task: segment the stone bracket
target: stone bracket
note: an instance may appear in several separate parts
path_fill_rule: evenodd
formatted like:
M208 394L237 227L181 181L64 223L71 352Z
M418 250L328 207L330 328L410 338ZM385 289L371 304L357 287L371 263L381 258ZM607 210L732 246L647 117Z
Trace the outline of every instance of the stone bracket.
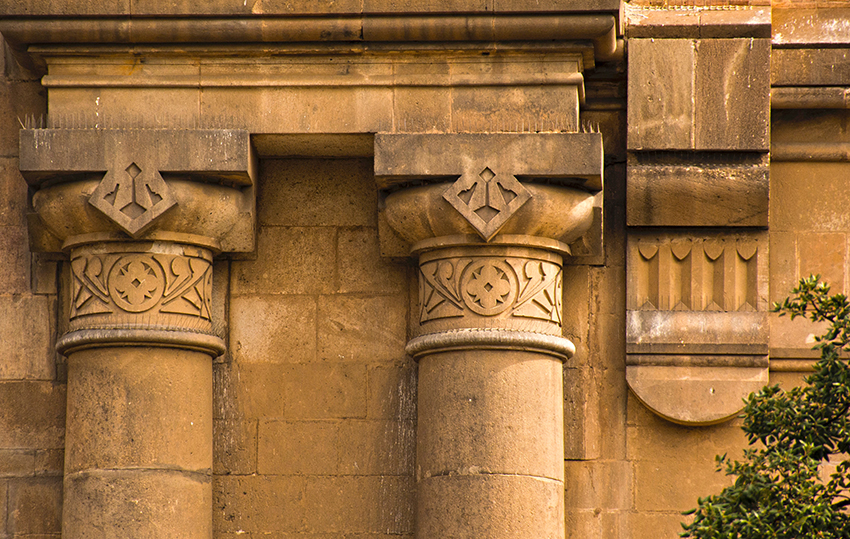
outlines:
M214 249L226 252L248 252L254 249L255 236L254 181L256 174L256 160L248 132L237 130L148 129L25 129L20 132L20 169L27 181L36 191L35 197L57 198L46 193L54 191L69 194L57 186L79 185L78 196L84 197L91 209L74 207L85 217L79 231L45 223L45 215L32 215L29 220L33 251L57 252L65 248L64 242L74 235L93 233L124 234L138 240L148 234L185 234L210 237ZM218 207L226 198L229 211L239 214L229 219L233 222L220 230L204 226L222 215ZM198 199L197 187L209 191L209 219L197 218L193 224L189 215L204 211L203 202ZM94 208L101 216L91 215ZM42 207L52 202L42 200ZM104 216L111 224L102 223Z
M570 238L568 242L573 253L572 262L579 262L583 257L600 259L602 251L602 141L600 133L545 133L529 134L499 133L495 134L377 134L375 140L375 174L381 198L379 209L379 233L383 256L403 258L409 256L412 245L396 234L388 225L382 202L394 191L419 185L446 184L441 197L466 220L485 243L491 241L519 210L535 196L526 188L530 184L563 186L595 194L592 225L578 239ZM564 241L559 237L551 236L554 240Z

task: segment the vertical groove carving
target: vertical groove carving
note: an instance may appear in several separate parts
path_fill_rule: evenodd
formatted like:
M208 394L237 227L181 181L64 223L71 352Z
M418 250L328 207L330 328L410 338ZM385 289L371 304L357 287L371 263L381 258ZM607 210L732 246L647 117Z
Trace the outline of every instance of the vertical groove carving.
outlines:
M633 310L718 311L758 311L758 270L759 246L756 240L728 238L667 238L654 240L643 239L635 243L630 259L630 287L628 297L628 309Z

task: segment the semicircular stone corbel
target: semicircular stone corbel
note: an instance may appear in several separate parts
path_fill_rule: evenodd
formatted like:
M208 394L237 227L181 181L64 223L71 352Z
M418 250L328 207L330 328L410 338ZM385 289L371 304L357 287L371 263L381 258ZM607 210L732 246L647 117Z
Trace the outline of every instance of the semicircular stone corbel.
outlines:
M417 446L417 538L441 537L450 531L461 537L520 537L564 538L564 477L563 364L576 350L562 332L563 257L571 255L570 244L587 233L595 221L595 197L602 189L602 147L600 134L537 134L376 135L375 172L381 194L382 216L419 262L419 300L413 315L418 322L406 351L419 362Z
M33 190L30 229L34 250L61 253L68 258L68 331L58 339L57 350L68 358L63 537L128 537L150 539L164 536L206 539L212 536L212 358L225 352L224 341L213 330L213 255L254 250L254 158L247 132L226 130L38 129L21 131L20 168Z

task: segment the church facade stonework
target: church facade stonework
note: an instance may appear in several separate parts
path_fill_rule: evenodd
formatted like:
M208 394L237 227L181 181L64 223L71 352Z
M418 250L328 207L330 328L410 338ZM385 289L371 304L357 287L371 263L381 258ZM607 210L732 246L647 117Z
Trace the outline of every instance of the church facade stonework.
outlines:
M850 189L846 184L850 163L850 8L838 1L750 0L493 0L185 1L106 0L93 2L0 0L0 314L0 538L609 539L678 537L684 512L729 481L715 470L715 454L740 454L742 398L766 384L798 385L818 357L809 347L820 328L768 312L800 278L816 272L842 293L850 286Z

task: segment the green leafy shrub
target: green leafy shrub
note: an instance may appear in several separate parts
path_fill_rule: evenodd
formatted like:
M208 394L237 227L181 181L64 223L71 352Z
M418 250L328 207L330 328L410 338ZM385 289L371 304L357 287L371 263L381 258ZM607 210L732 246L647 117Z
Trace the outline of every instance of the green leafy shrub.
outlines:
M850 392L850 369L841 357L850 342L850 305L843 294L829 295L829 286L813 276L799 282L792 296L774 305L774 311L795 318L800 316L829 324L826 333L816 338L816 347L822 353L813 374L806 377L804 385L783 392L778 386L767 386L747 399L743 411L744 429L749 445L740 461L730 459L725 455L717 457L718 469L736 478L734 484L718 494L699 499L697 508L686 513L695 515L693 521L686 525L681 536L702 539L850 539L850 520L848 490L850 481ZM831 461L843 459L828 479L822 478L821 467L833 457Z

